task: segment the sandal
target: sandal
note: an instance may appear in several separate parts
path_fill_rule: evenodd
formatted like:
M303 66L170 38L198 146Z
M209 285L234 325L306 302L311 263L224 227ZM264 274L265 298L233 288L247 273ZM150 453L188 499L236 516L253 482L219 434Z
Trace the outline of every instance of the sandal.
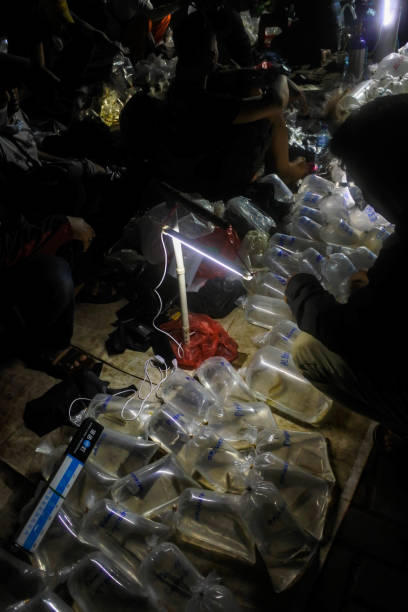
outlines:
M74 347L70 346L67 350L62 352L61 356L51 358L46 356L41 356L37 358L27 360L27 366L33 369L39 370L44 372L55 378L63 380L81 371L88 370L93 371L98 377L103 367L102 362L97 362L86 353Z

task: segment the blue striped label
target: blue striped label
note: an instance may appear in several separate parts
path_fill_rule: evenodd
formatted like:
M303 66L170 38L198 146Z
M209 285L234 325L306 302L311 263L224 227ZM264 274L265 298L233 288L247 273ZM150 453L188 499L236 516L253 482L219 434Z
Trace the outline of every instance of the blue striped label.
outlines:
M84 464L79 460L68 453L65 458L53 479L52 480L49 485L55 492L64 497L66 496L71 488Z
M17 542L21 544L25 549L29 551L33 550L37 547L45 533L49 525L53 520L64 500L57 494L48 488L46 492L30 518L22 534L23 540L22 544L20 537Z

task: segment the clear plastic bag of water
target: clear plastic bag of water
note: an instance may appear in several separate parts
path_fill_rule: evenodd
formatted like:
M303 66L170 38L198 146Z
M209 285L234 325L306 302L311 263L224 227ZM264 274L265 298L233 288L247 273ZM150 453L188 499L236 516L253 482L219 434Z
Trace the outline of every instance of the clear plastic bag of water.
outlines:
M310 192L324 196L329 194L335 190L335 184L328 180L322 177L315 174L308 174L302 181L299 187L298 191L299 195L305 192Z
M169 542L165 542L156 546L145 558L140 568L140 576L144 583L148 585L154 592L158 601L159 609L168 612L179 612L185 608L192 595L194 588L202 582L203 577L183 553L175 544Z
M272 173L264 176L258 180L259 183L263 183L273 185L274 191L274 200L281 203L285 203L289 204L294 201L294 195L293 193L277 174Z
M254 470L260 475L262 479L273 483L279 491L286 503L289 510L299 525L316 539L321 540L323 536L327 513L331 497L330 493L331 488L328 482L324 479L316 476L280 458L271 452L258 454L254 463Z
M271 233L271 230L276 229L276 224L273 218L265 214L258 208L247 198L242 196L238 196L227 201L226 206L226 213L234 216L243 219L248 227L267 233Z
M323 198L319 202L319 208L323 224L334 222L340 219L344 219L345 221L349 221L349 211L347 206L346 199L342 193L338 190Z
M283 248L293 254L301 253L310 247L314 248L322 254L326 254L326 245L320 241L315 241L304 238L302 238L288 234L276 233L271 238L269 242L270 247L274 246Z
M314 387L298 371L289 352L281 350L272 346L266 346L256 351L252 357L246 369L245 378L249 386L259 399L266 402L285 415L308 424L317 425L328 413L332 405L332 400L324 395Z
M149 462L158 449L158 445L151 441L143 438L121 433L112 429L105 428L98 440L87 461L93 464L112 476L119 478L129 473L138 469Z
M163 404L161 408L157 410L155 414L149 422L148 433L152 440L158 443L164 451L171 452L176 456L188 473L192 469L191 460L186 445L197 430L200 423L193 419L189 418L190 415L185 415L173 406L169 404Z
M115 559L109 558L100 551L86 556L74 569L68 580L68 589L71 596L82 612L112 612L112 610L120 610L120 612L133 612L137 610L141 612L157 612L156 600L152 591L142 586L141 582L122 569Z
M281 319L293 319L293 315L290 309L284 301L278 298L273 298L266 296L255 295L251 296L248 296L244 304L244 309L246 320L250 323L268 329L273 328Z
M315 210L319 210L319 201L325 195L318 193L314 193L311 191L305 191L301 192L298 192L295 197L296 208L306 206Z
M185 608L185 612L243 612L231 591L220 583L220 580L212 571L203 581L191 588L192 596Z
M377 258L377 256L365 246L358 247L347 256L354 266L356 270L369 270L374 264Z
M262 257L268 245L269 236L266 232L258 230L252 230L247 232L242 241L239 250L239 255L248 268L251 269L259 267L262 265Z
M301 205L296 207L296 208L292 213L291 217L293 219L304 216L311 219L315 222L321 225L325 222L325 220L321 212L318 208L314 208L310 207L303 203Z
M242 512L256 543L258 549L266 565L275 592L279 593L289 588L304 574L317 548L317 543L315 539L302 529L288 510L284 500L273 483L260 480L253 473L249 485L249 490L242 495L241 500Z
M266 272L256 276L249 286L250 293L260 295L281 299L284 299L287 280L288 278L272 272Z
M269 269L272 272L286 278L298 272L299 270L299 261L296 253L291 252L284 247L270 246L263 256L263 265Z
M105 471L94 463L87 461L67 495L65 504L75 516L88 511L98 500L108 497L109 490L118 479ZM53 448L46 444L43 444L35 450L42 452L44 455L42 470L43 477L48 481L56 470L64 454L66 447L64 446Z
M145 426L155 409L161 404L147 401L142 408L142 401L135 396L125 395L115 395L97 394L92 400L87 411L87 416L96 420L102 425L107 428L113 429L125 434L140 436L145 433Z
M408 71L408 57L402 54L398 53L390 53L381 60L378 65L376 71L373 76L373 80L378 80L387 75L394 77L401 77L405 75Z
M276 325L268 332L253 338L253 341L259 346L263 346L270 345L280 349L283 351L291 352L292 346L294 341L301 332L297 325L292 321L282 319L276 323Z
M300 262L299 271L303 273L308 273L314 275L320 282L322 279L322 274L321 269L324 258L319 251L313 248L307 248L300 256Z
M36 550L32 554L32 561L34 566L44 571L59 573L63 576L67 574L81 558L96 548L89 544L79 535L81 515L72 511L69 506L63 505L48 529Z
M350 293L350 278L357 270L348 256L342 253L334 253L324 260L322 264L321 269L323 279L323 283L325 287L339 302L344 303L347 301Z
M291 235L298 236L301 238L317 241L321 240L321 233L322 225L311 218L303 215L294 217L292 221L287 225L286 231L289 231Z
M82 538L109 557L115 556L115 551L121 550L130 555L125 559L128 565L134 565L137 559L140 563L148 552L161 541L167 540L171 533L170 528L162 524L153 521L127 510L123 506L108 499L99 501L83 518L80 533Z
M0 604L2 608L20 601L23 599L28 599L35 596L49 586L52 588L55 584L56 580L52 573L43 571L28 564L2 548L0 548L0 574L2 578L2 587L0 590Z
M170 454L132 473L117 481L111 489L111 496L115 502L124 505L126 509L147 517L159 509L175 502L184 489L196 485L195 481L187 475L174 455Z
M321 239L327 242L352 247L356 247L362 244L363 238L362 233L358 230L355 229L343 218L333 220L329 223L321 228L320 233Z
M72 608L66 603L55 593L48 589L31 598L20 601L15 604L11 605L6 608L3 608L4 612L72 612Z
M83 470L79 475L74 485L68 494L66 503L74 512L87 513L99 500L109 496L109 491L114 484L118 482L118 478L112 476L92 463L85 463Z
M188 457L188 471L192 470L193 477L208 488L223 492L240 493L245 487L245 479L250 465L249 461L221 436L210 427L202 426L189 442L186 448L186 457Z
M199 421L205 419L207 414L208 408L214 404L216 400L212 394L202 386L199 382L182 370L178 369L170 375L160 388L160 394L164 402L170 404L186 416L186 418L194 419Z
M317 432L305 432L279 429L269 430L266 429L259 432L256 444L256 452L259 454L268 453L272 453L277 457L291 465L298 467L314 475L324 479L331 483L335 483L335 478L330 463L328 452L327 443L323 435Z
M363 245L373 252L378 256L383 246L384 241L388 239L393 233L394 229L389 227L381 227L379 228L374 228L368 232L364 233Z
M228 402L214 407L209 411L208 418L208 423L209 427L236 449L241 451L253 448L257 438L259 430L273 428L276 422L268 405L263 402L257 401L250 402Z
M356 230L368 232L374 228L379 228L387 225L388 221L381 215L375 211L373 207L367 204L363 210L357 207L357 206L350 210L350 218L349 216L350 223Z
M252 564L256 562L254 541L242 516L242 511L240 501L240 496L220 493L194 488L185 490L179 500L176 515L176 524L183 540L208 550Z
M228 399L232 401L250 401L254 399L253 394L244 380L233 366L226 359L219 356L215 356L207 359L197 368L196 375L202 385L216 397L218 403L223 403Z

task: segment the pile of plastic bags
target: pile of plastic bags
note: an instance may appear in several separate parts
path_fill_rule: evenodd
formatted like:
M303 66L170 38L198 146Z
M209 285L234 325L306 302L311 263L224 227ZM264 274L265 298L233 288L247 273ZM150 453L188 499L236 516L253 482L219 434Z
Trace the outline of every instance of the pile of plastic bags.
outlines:
M302 576L322 542L335 479L330 465L326 439L319 433L280 430L270 408L251 387L252 375L245 380L228 361L220 357L212 357L203 362L193 377L180 369L175 369L162 383L153 402L147 403L132 395L96 395L84 413L104 426L104 430L56 518L32 556L32 567L2 550L0 560L6 568L19 568L14 582L7 587L9 610L29 610L31 605L50 600L55 611L62 612L69 609L56 593L60 584L65 584L71 597L82 612L111 610L114 605L121 610L192 610L237 611L242 609L232 592L212 573L203 577L183 552L184 542L223 558L232 558L244 564L255 564L258 550L268 570L274 590L280 592L290 587ZM59 444L55 432L37 448L43 455L43 478L47 481L57 468L66 448L67 432L65 428ZM20 519L23 524L33 509L34 500L22 510Z
M372 67L374 71L371 78L358 84L341 99L338 106L340 113L344 117L364 104L375 98L380 96L404 93L408 93L408 43L396 53L392 53L383 58L377 65Z

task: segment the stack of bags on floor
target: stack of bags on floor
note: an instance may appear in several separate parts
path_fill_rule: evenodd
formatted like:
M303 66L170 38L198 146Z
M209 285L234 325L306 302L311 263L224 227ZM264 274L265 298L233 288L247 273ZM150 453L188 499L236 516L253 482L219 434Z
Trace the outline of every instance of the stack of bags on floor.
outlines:
M383 58L378 65L373 66L374 71L371 78L359 83L341 99L338 105L338 110L342 119L346 118L349 113L359 108L366 103L380 96L402 94L408 93L408 42L396 53L391 53Z
M247 321L270 331L254 337L254 342L260 347L251 359L245 373L246 380L259 399L267 401L277 409L292 418L316 425L326 416L330 408L330 401L301 376L293 363L291 351L294 340L300 332L284 299L286 285L290 276L299 273L313 274L327 291L331 293L339 303L346 303L350 295L350 277L360 270L369 270L373 265L385 239L393 233L394 227L371 206L365 203L361 191L353 184L347 184L347 179L334 158L331 163L332 176L340 180L333 182L316 175L309 175L302 182L292 204L290 212L285 218L282 232L276 232L270 237L261 232L249 232L243 242L242 251L248 265L258 271L253 280L246 284L247 295L241 302Z
M241 609L233 594L212 572L203 577L183 552L185 542L213 558L237 560L243 564L256 564L256 549L264 562L275 592L281 592L293 585L303 574L316 554L322 541L335 480L329 461L326 439L317 432L288 431L280 429L269 406L259 399L250 377L246 380L224 358L212 357L203 362L193 376L177 368L163 381L154 402L140 401L136 395L95 395L85 415L97 420L104 429L61 510L32 556L32 571L42 576L47 590L37 598L48 597L57 584L64 583L77 606L84 612L118 609L165 610L214 610L233 611ZM64 429L51 435L38 449L44 454L43 475L48 480L59 464L71 431ZM56 443L63 433L68 436L60 446ZM54 602L54 609L62 612L66 608ZM25 519L30 508L26 508L21 519Z

